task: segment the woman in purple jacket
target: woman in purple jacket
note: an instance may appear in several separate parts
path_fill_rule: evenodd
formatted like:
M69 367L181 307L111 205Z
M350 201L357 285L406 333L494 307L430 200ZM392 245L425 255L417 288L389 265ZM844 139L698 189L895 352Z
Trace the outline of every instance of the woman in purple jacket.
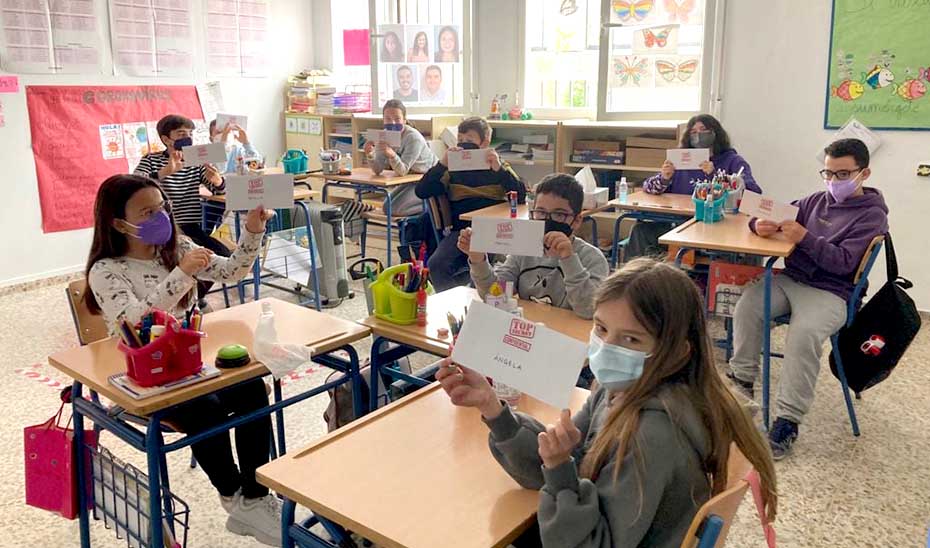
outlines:
M700 170L677 170L670 161L665 161L659 173L645 180L643 184L643 191L652 194L672 193L677 194L693 194L694 182L710 178L719 169L735 174L742 169L742 175L746 188L757 193L763 192L752 175L751 168L744 158L738 154L730 144L729 136L717 119L707 114L702 114L691 117L681 139L680 148L711 148L711 156L709 161L704 162ZM624 253L624 261L640 255L661 253L662 249L658 242L658 237L672 229L673 224L665 222L640 222L634 226Z

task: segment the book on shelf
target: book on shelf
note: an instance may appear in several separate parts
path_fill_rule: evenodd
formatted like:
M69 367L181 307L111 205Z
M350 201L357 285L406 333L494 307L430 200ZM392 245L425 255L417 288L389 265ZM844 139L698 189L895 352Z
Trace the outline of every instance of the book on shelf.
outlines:
M612 165L621 165L624 163L625 155L624 151L602 150L574 150L570 158L572 162L577 163L607 164Z

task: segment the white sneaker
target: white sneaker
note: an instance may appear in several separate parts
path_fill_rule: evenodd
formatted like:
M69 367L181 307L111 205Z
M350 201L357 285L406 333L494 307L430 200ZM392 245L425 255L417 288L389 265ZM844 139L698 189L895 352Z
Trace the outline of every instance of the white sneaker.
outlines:
M243 536L252 536L261 543L272 546L281 546L282 542L281 527L281 502L274 496L270 495L257 499L250 499L240 496L231 512L226 524L227 530L235 534Z
M235 494L229 497L220 495L219 498L222 506L226 512L231 514L237 503L241 497L241 491L237 490Z

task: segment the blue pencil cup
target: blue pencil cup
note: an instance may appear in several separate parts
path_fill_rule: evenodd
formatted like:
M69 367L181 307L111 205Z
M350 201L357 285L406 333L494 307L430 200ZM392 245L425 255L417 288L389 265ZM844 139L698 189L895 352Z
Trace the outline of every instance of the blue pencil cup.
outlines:
M304 151L299 149L289 149L284 156L282 156L281 160L285 173L298 174L306 172L308 169L308 157Z
M713 207L711 212L705 212L706 206L706 202L695 197L692 198L695 208L695 218L700 222L720 222L723 218L724 212L724 208L727 198L727 192L725 191L721 197L713 201Z

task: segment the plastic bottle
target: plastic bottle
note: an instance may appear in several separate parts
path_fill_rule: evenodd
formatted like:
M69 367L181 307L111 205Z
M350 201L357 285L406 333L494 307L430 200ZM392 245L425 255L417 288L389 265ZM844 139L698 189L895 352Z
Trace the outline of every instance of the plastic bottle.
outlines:
M276 344L278 339L276 333L275 318L271 302L266 301L262 303L262 310L255 329L255 340L268 344Z
M352 154L348 154L345 159L344 166L345 169L350 172L353 170L353 156Z
M617 184L616 191L616 196L618 200L621 204L627 203L627 199L629 191L629 187L625 176L623 176Z
M704 217L703 221L706 223L710 223L714 222L714 214L713 216L714 202L713 193L711 188L708 188L708 190L704 205Z

